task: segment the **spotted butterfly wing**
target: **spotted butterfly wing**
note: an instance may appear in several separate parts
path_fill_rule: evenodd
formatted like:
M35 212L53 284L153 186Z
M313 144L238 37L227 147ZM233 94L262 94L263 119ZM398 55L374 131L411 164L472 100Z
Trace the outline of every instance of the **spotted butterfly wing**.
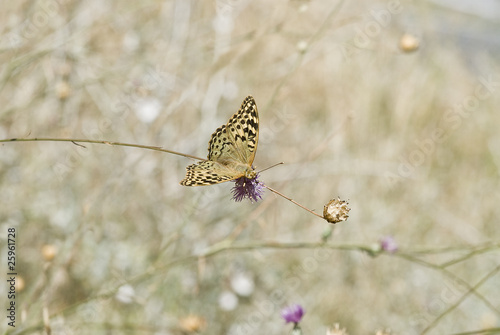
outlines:
M256 174L252 166L255 156L258 142L259 126L258 110L255 101L252 96L247 96L243 102L239 110L229 120L227 124L221 126L213 133L209 142L208 151L208 160L193 164L188 166L186 176L180 184L186 186L199 186L215 184L244 177L251 178L255 178Z

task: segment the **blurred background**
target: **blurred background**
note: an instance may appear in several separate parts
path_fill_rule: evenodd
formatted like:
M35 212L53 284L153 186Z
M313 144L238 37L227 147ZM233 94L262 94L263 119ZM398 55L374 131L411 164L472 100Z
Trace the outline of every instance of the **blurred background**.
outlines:
M280 317L281 308L297 302L307 311L301 325L304 334L325 334L336 322L350 334L443 334L500 332L499 234L500 99L500 1L492 1L300 1L98 1L42 0L4 2L0 16L0 139L38 137L105 140L156 146L206 158L209 136L233 114L249 93L257 100L260 117L260 139L254 164L259 171L282 160L285 164L261 173L261 181L317 212L332 198L349 199L350 219L334 226L268 191L259 203L231 201L232 182L206 187L179 186L192 159L139 148L67 142L30 142L0 143L1 272L7 273L7 228L17 228L17 314L15 330L2 320L2 334L288 334L293 327ZM376 256L381 238L393 236L399 251ZM1 280L0 296L7 296L6 280ZM326 248L321 243L330 232Z

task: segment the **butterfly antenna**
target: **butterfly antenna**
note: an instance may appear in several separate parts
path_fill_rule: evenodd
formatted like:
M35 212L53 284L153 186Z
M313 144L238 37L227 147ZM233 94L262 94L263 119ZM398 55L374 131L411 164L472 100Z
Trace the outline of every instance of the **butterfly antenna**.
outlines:
M280 162L280 163L275 164L262 170L258 171L258 173L260 173L270 169L279 165L284 164L284 162Z

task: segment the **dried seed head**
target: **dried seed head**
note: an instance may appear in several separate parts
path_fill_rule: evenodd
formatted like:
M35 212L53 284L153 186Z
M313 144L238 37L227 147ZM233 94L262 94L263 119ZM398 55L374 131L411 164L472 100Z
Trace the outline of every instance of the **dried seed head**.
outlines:
M68 82L66 81L61 81L57 83L55 87L56 97L57 95L58 99L63 100L67 99L71 94L72 92L71 88Z
M17 292L19 292L23 291L26 285L25 286L25 282L23 278L24 277L18 276L16 278L15 284L15 288Z
M419 47L420 42L416 36L406 33L401 38L399 42L399 46L401 50L408 53L411 52L416 51Z
M41 250L42 255L45 261L52 261L57 254L57 247L53 245L44 245Z
M347 207L348 203L346 201L338 199L333 199L324 206L323 218L329 222L334 224L338 222L345 221L347 220L350 209Z
M206 321L203 317L195 315L189 315L179 320L179 325L181 329L183 332L192 333L197 333L205 329L206 327Z
M327 331L326 335L348 335L348 334L345 328L340 328L339 324L337 323L336 323L333 328L329 328Z

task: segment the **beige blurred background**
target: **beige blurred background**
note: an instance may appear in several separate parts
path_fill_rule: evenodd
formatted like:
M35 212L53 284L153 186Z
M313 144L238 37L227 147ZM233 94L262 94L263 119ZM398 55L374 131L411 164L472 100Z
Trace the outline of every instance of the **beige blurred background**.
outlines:
M319 213L332 197L350 200L350 220L337 224L328 242L335 248L321 248L321 238L331 225L267 190L260 203L231 201L232 182L208 187L189 188L178 185L192 159L136 148L63 142L0 143L0 200L2 272L6 272L6 237L9 226L17 228L17 327L13 330L2 321L0 328L10 334L78 334L285 334L293 328L280 318L281 308L299 302L307 312L301 324L304 334L324 334L336 322L350 334L371 334L391 328L393 334L449 334L500 327L499 251L500 81L500 5L497 0L469 6L467 1L185 1L40 1L5 2L0 13L0 139L31 137L84 138L159 146L206 158L208 140L215 129L226 122L249 93L256 98L260 115L260 140L254 165L260 170L282 161L286 163L261 174L261 181ZM376 248L381 237L392 235L399 245L399 252L372 257L361 249ZM286 247L290 243L310 243L308 247ZM232 244L256 248L230 250ZM0 294L5 297L7 287L2 284ZM273 241L274 247L258 246Z

